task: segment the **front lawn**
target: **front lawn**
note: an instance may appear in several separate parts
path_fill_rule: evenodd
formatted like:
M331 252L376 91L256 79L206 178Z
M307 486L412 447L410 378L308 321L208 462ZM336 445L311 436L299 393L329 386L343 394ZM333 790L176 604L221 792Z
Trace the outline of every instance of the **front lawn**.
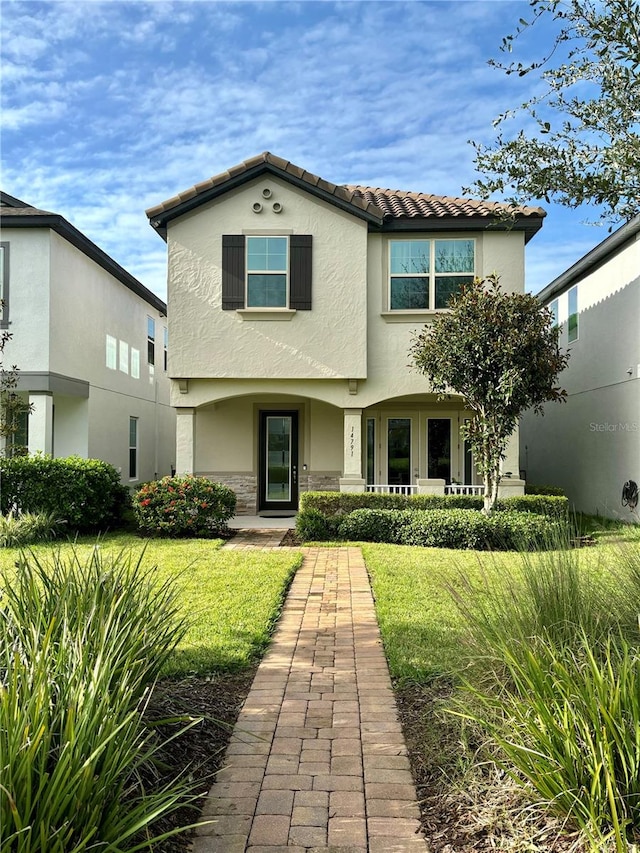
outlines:
M303 559L300 553L287 550L262 552L221 550L222 540L188 539L154 539L146 542L135 536L115 534L102 537L98 546L105 555L131 551L135 560L144 547L143 567L155 566L159 585L172 577L179 592L179 608L189 621L188 633L162 671L163 675L173 677L195 674L200 675L219 670L236 671L247 667L261 655L265 648L291 579ZM48 554L60 552L63 558L75 549L81 561L96 545L96 540L84 537L75 544L38 545L29 549L42 560ZM0 549L0 568L11 568L20 554L17 548Z

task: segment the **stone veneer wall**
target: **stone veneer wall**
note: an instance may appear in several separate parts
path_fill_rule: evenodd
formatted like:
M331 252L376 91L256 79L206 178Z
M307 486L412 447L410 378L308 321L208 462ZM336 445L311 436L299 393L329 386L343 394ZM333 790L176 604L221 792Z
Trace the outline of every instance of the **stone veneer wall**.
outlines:
M229 486L236 494L237 498L236 515L255 515L257 511L257 476L248 473L240 474L234 474L226 472L207 472L199 474L214 481ZM339 491L340 473L314 472L303 472L299 479L299 492L312 491Z

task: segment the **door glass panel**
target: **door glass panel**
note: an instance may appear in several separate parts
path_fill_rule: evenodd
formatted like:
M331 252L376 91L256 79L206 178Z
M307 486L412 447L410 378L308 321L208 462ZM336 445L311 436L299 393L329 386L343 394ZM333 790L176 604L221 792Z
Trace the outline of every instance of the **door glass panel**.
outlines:
M367 421L367 445L366 470L367 484L371 485L375 483L375 419L369 418Z
M266 483L266 501L291 501L291 437L292 433L291 424L292 420L291 416L271 416L266 418L266 450L267 460Z
M451 480L451 420L447 418L428 419L428 433L427 437L428 445L427 451L428 455L428 479L444 479L448 485Z
M411 418L390 418L388 422L388 485L411 485L410 470L411 426Z

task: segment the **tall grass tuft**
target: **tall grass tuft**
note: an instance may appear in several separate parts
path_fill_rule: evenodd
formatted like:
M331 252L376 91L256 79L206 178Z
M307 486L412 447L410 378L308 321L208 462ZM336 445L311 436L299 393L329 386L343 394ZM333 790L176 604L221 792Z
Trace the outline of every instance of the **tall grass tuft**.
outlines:
M0 515L0 547L21 547L53 539L61 523L54 513L41 512L35 513L27 512L23 513L11 511L6 515Z
M152 572L124 553L104 560L97 546L89 559L82 563L74 552L71 559L63 560L59 554L46 563L31 553L20 558L14 575L4 571L0 578L0 849L5 853L82 853L93 849L109 853L150 849L154 820L184 803L187 789L178 782L152 794L144 791L145 769L159 747L152 732L142 724L141 713L148 691L185 631L170 584L155 585Z
M553 810L579 826L594 850L628 853L630 844L640 842L640 632L631 615L640 612L640 553L624 546L616 566L586 564L579 551L563 549L538 554L535 560L522 554L519 573L477 596L470 595L470 585L453 593L470 629L476 660L459 712L483 726L496 746L495 760Z

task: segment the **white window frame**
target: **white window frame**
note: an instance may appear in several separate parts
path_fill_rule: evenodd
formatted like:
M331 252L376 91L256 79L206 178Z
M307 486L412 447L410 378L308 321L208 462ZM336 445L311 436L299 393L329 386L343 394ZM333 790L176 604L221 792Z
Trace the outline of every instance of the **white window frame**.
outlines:
M567 337L569 344L579 340L579 308L578 285L575 285L569 289L567 296L568 303L567 324ZM571 324L571 320L575 315L575 332L572 337ZM572 294L575 294L575 311L572 311Z
M136 416L130 416L129 421L129 480L131 481L138 480L139 468L139 418ZM135 422L135 441L132 445L131 436L131 427ZM135 471L132 475L132 451L134 454L133 458Z
M262 310L279 310L281 311L289 309L290 296L290 244L289 235L277 234L253 234L245 236L245 299L244 303L246 308L253 311ZM259 270L249 269L249 249L250 241L254 239L282 239L286 241L286 257L284 270ZM285 305L279 306L259 306L251 305L249 301L249 279L250 275L276 275L280 276L285 274Z
M477 274L477 240L472 237L446 237L429 235L431 236L408 236L400 238L394 237L388 240L387 259L387 297L388 311L396 313L419 313L441 311L446 311L446 308L436 308L436 277L441 278L464 276L475 278ZM429 271L424 273L392 273L391 268L392 264L391 253L393 244L405 242L429 242ZM473 248L473 272L436 273L435 267L436 253L436 243L443 242L472 242ZM416 309L406 308L392 308L391 278L425 278L428 282L428 306Z

